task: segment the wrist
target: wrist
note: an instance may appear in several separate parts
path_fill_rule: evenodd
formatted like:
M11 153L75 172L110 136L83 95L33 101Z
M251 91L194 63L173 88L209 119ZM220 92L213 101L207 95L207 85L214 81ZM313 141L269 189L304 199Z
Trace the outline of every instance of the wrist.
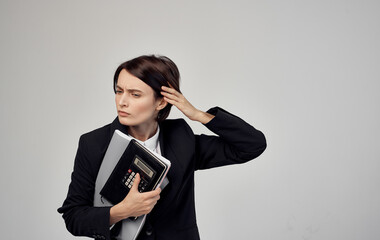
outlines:
M199 110L198 114L197 121L201 122L202 124L206 124L212 120L215 116L209 113L205 112Z
M125 211L125 207L123 207L122 202L118 204L117 204L110 208L110 225L112 225L120 221L129 217L127 213L127 211Z

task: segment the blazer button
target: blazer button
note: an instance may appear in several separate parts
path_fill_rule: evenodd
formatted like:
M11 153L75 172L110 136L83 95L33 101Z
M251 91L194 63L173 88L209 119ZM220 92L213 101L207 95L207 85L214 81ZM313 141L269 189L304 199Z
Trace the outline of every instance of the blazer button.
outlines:
M151 236L153 232L151 231L153 230L146 230L146 234L147 236Z

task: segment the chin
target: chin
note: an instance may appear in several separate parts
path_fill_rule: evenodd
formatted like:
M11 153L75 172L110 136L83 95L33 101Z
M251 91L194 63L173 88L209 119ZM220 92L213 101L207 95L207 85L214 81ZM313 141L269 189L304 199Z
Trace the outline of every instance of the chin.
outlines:
M118 116L119 121L122 125L131 126L138 125L134 122L136 121L133 121L130 119L123 117Z
M122 117L118 116L119 120L119 121L122 125L131 126L136 126L141 124L145 122L144 121L133 119L131 119L127 117Z
M124 117L118 116L119 121L122 125L131 126L137 126L143 124L148 124L152 122L154 122L154 118L149 118L151 117L141 119L137 119L128 117Z

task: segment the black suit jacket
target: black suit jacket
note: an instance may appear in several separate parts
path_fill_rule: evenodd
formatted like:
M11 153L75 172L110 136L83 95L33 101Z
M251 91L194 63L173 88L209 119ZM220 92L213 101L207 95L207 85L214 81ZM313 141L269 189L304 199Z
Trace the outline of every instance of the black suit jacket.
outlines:
M219 136L195 135L183 119L167 120L160 123L160 133L159 138L162 155L171 161L172 165L168 174L169 184L161 193L161 197L152 212L148 215L146 223L138 239L193 240L200 239L196 222L194 196L194 170L204 169L245 162L258 156L266 149L266 140L262 133L241 119L220 108L216 107L209 110L216 117L204 125ZM57 210L63 214L67 229L74 235L92 237L98 239L112 239L109 227L110 207L93 207L95 183L100 166L114 131L118 129L126 133L127 127L121 124L117 117L112 123L81 136L80 139L71 180L67 197L62 207Z

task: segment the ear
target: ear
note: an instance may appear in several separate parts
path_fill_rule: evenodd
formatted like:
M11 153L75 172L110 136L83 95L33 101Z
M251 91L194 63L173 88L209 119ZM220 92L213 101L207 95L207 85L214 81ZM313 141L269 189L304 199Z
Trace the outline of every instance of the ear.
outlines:
M163 97L157 100L158 101L158 105L156 106L156 110L160 111L161 110L165 108L167 105L168 103Z

